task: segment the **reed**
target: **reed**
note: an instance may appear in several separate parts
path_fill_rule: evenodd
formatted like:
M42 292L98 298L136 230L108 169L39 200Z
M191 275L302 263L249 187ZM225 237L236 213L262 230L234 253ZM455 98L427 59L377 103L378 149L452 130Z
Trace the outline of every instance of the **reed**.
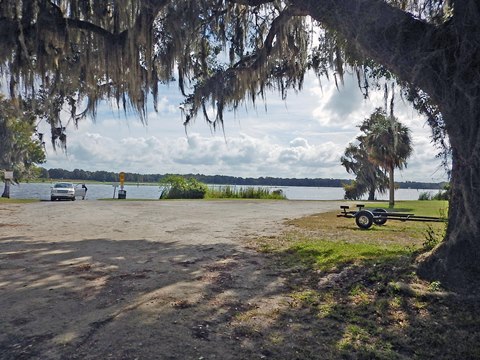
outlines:
M286 197L281 190L274 190L272 191L266 188L243 187L227 186L222 186L217 188L211 188L207 191L206 198L217 199L221 198L254 199L271 199L282 200L286 199Z

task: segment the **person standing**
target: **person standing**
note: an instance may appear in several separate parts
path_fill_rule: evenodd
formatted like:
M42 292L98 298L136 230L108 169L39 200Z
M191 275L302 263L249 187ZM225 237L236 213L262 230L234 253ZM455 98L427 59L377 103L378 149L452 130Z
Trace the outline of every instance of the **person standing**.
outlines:
M82 197L82 200L84 200L86 196L86 194L88 190L88 189L85 184L82 184L82 189L84 189L84 193Z

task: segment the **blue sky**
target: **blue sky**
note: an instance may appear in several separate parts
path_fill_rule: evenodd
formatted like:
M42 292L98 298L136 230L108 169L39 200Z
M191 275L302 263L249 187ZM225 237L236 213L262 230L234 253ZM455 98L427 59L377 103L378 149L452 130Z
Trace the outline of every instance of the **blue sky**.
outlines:
M88 119L80 123L77 130L72 125L67 128L67 153L55 151L47 143L47 161L43 166L47 168L54 168L135 172L140 173L195 173L253 177L265 176L299 178L352 178L340 164L340 158L349 142L353 141L359 132L356 126L376 108L383 105L383 92L372 93L369 99L364 99L356 84L356 78L345 77L345 85L337 89L332 81L321 81L312 76L307 78L303 90L297 94L291 92L284 102L276 92L267 94L266 104L260 100L254 109L250 104L241 108L235 113L231 112L225 113L225 136L221 130L213 131L200 116L185 130L179 106L182 100L175 84L161 88L157 114L151 105L145 126L132 114L127 116L106 104L100 106L96 120ZM430 130L424 118L396 95L396 117L412 130L414 152L408 163L407 169L396 172L396 181L414 181L437 182L448 179L436 156L437 151L430 140Z

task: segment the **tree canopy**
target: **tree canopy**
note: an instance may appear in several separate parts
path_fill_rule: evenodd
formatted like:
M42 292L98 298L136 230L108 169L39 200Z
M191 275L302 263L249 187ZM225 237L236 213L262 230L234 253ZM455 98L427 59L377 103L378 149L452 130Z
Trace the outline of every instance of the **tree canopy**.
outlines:
M136 109L142 118L149 95L158 96L158 84L176 79L185 98L183 106L186 124L200 112L213 125L221 124L224 110L235 108L246 100L254 102L269 89L278 90L283 97L289 89L301 90L305 72L309 69L340 82L346 70L356 73L361 90L366 94L380 76L398 82L418 110L426 114L434 130L434 138L442 144L447 133L452 155L452 192L446 241L421 264L420 273L458 287L470 287L478 282L480 247L480 220L476 214L480 198L480 107L478 103L480 87L480 4L475 0L218 0L42 0L5 0L0 3L0 33L2 40L0 58L2 78L7 81L11 98L30 97L36 101L38 110L52 126L52 139L66 140L60 111L65 105L70 108L71 120L75 123L88 113L95 114L96 106L101 99L115 99L119 107ZM210 106L216 109L214 118L209 117Z
M375 200L375 195L376 191L381 193L385 192L388 186L388 179L379 166L370 161L367 150L363 142L364 136L357 137L358 144L350 143L341 159L341 164L346 168L347 172L356 175L355 181L351 184L344 184L345 194L345 199L358 200L366 193L368 194L368 200L371 201Z
M400 123L393 113L388 116L383 108L377 108L370 116L363 121L359 127L363 134L356 138L357 144L350 143L341 159L342 164L348 172L356 174L356 181L349 185L344 186L346 193L345 198L355 200L368 192L370 201L375 200L375 191L385 192L388 183L390 208L394 206L394 193L395 189L394 172L395 168L403 169L407 165L406 161L413 151L410 131L407 127ZM387 179L386 173L390 174Z
M43 136L36 133L35 115L31 113L19 111L18 107L11 101L3 99L0 94L0 170L5 170L14 171L14 175L17 180L23 177L28 177L29 170L36 164L40 164L45 162L46 158L43 144L41 139Z
M395 188L394 177L394 172L395 168L403 169L407 165L406 161L413 151L411 138L409 129L398 121L393 115L387 116L383 109L377 108L371 116L363 122L360 128L366 134L363 140L370 161L384 169L389 175L389 203L390 207L394 207L394 192Z
M35 165L45 162L46 158L44 145L41 139L42 135L36 134L36 117L32 112L20 110L18 106L14 101L5 99L0 94L0 175L3 179L3 170L13 171L14 181L18 181L25 178L29 178L38 175L35 170L37 170ZM9 180L5 180L5 188L2 197L9 197Z
M61 128L60 109L69 106L72 120L76 122L88 113L94 115L99 101L112 98L125 109L131 108L144 115L149 94L157 98L159 82L177 80L181 91L185 96L185 118L187 122L200 111L213 124L221 123L224 109L235 108L247 98L254 102L267 89L276 89L285 97L287 89L301 89L305 72L311 68L319 75L331 76L339 83L347 66L356 71L361 89L367 94L372 79L378 76L392 76L387 70L392 70L403 81L416 84L407 63L399 69L394 58L404 54L419 67L418 39L413 39L414 31L396 31L399 23L415 27L415 32L437 28L449 19L451 9L437 0L427 1L420 6L416 1L390 1L388 5L381 1L364 1L360 7L352 0L332 5L330 1L203 0L199 1L135 0L110 1L48 0L8 1L0 3L0 33L5 40L0 55L3 75L7 77L11 96L35 95L53 130ZM399 48L387 64L383 61L384 45ZM416 97L418 106L433 112L425 103L425 95ZM210 105L217 109L215 119L209 119L207 109ZM367 13L386 16L381 22ZM346 41L354 34L355 41Z

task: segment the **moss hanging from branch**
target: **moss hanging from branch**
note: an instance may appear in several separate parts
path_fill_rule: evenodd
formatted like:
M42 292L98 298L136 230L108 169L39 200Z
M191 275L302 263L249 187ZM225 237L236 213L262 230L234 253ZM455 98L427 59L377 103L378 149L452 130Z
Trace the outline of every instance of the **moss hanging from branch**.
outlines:
M58 95L64 99L59 108L68 106L74 124L88 114L95 116L99 101L113 98L123 111L133 110L145 122L149 96L153 97L155 110L160 83L177 79L180 90L187 97L184 106L187 124L204 109L212 107L216 109L215 119L206 118L212 125L223 120L223 111L236 108L247 99L253 103L263 98L266 90L278 90L284 99L289 89L300 90L306 69L314 69L318 76L332 74L335 81L342 82L345 69L350 67L363 77L358 81L367 97L371 80L382 73L365 70L373 68L353 41L348 42L337 32L327 26L316 32L312 24L319 25L306 16L310 13L301 7L308 1L248 0L177 0L113 0L109 1L89 0L38 0L22 1L4 0L0 5L0 31L4 44L0 52L1 72L9 77L11 97L20 95L33 97L43 89L42 102L58 103ZM434 23L448 20L449 7L439 0L422 1L422 8L417 1L391 0L393 5L416 16ZM61 126L58 106L45 108L44 116L54 129Z

